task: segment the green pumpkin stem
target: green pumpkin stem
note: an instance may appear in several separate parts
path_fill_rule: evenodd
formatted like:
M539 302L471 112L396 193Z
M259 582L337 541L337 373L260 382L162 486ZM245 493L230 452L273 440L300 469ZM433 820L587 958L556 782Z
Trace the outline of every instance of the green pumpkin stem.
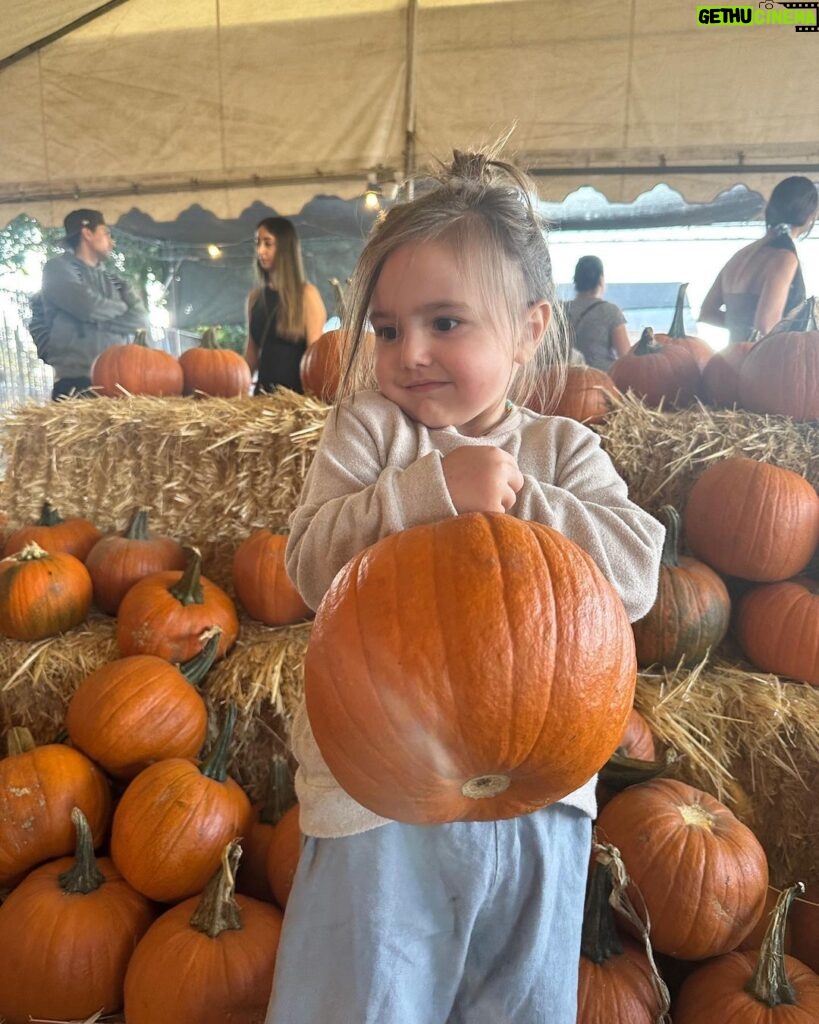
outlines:
M671 505L664 505L657 511L666 528L661 560L662 564L666 566L675 567L679 566L679 540L681 520L678 511Z
M41 526L49 527L58 525L64 521L55 508L46 500L42 506L40 517L36 525Z
M812 296L807 298L774 326L768 333L773 334L794 332L798 333L815 332L819 330L819 298Z
M148 510L144 508L138 508L134 512L123 537L130 540L145 540L149 539L148 524Z
M597 965L623 953L622 943L616 929L614 913L609 901L613 888L611 874L607 867L595 860L592 866L587 887L581 941L581 955Z
M9 757L29 752L35 749L36 744L30 730L24 727L11 727L8 732L6 737L7 747L7 753Z
M652 761L632 758L615 751L599 771L599 781L609 789L618 792L630 786L646 782L652 779L664 776L676 759L676 755L673 750L669 749L662 760Z
M645 327L639 340L633 350L633 354L642 356L655 353L661 351L662 347L655 341L654 330L650 327Z
M64 893L86 895L99 889L106 880L99 868L94 854L92 834L86 818L79 808L73 807L71 817L76 831L75 864L58 876L58 882Z
M805 892L804 883L798 882L780 893L762 942L755 970L744 990L759 1002L769 1007L781 1005L796 1005L797 995L786 973L784 943L788 912L795 896Z
M200 769L202 775L219 782L224 782L227 777L227 765L230 746L237 714L236 705L231 702L227 704L224 723L213 748Z
M234 839L223 849L220 866L209 881L189 922L190 927L214 939L225 930L242 930L240 908L235 899L235 877L241 855L241 846L238 840Z
M205 677L216 659L222 635L222 631L217 627L213 627L208 633L206 643L200 652L188 661L179 665L179 671L192 685L198 685Z
M261 824L276 825L284 814L295 802L295 794L292 775L286 761L276 759L271 762L264 797L264 801L259 813L258 819Z
M133 343L135 345L148 348L147 333L145 329L140 329L135 332Z
M680 339L686 337L686 333L684 325L684 312L686 292L689 283L685 283L680 285L677 296L673 318L668 333L669 338Z
M168 589L170 594L180 601L181 605L187 606L193 604L204 604L203 588L201 582L201 554L197 548L188 548L189 559L182 576L178 582Z
M205 330L200 339L199 347L203 349L214 350L221 350L217 340L215 328L210 327Z

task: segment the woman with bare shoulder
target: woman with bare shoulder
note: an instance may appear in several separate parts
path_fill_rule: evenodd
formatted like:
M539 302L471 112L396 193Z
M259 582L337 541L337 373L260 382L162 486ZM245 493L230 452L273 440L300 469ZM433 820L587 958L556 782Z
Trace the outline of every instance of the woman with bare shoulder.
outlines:
M729 329L729 342L747 341L755 331L764 334L805 299L805 287L794 240L806 237L814 223L819 205L819 194L812 180L802 176L791 176L778 183L772 193L765 212L766 232L763 237L740 250L723 267L705 298L699 317L700 321Z
M327 317L325 306L317 288L305 279L300 243L293 222L283 217L269 217L260 222L255 232L256 264L259 284L248 296L248 335L245 357L252 373L256 374L255 394L275 391L279 386L303 393L299 371L302 355L322 334Z

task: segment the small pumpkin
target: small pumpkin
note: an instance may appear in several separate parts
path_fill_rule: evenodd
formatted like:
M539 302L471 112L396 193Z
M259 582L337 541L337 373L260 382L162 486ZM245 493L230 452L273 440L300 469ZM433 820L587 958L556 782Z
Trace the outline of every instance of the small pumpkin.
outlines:
M195 896L166 911L154 922L135 949L125 977L124 1010L128 1024L253 1024L265 1020L282 924L282 915L274 906L234 892L234 881L240 849L238 843L231 843L221 854L221 865L201 896Z
M819 497L810 483L793 471L743 456L729 456L706 469L693 484L683 514L686 540L694 556L721 573L756 582L773 582L794 576L808 564L819 543Z
M81 809L90 825L95 847L103 841L110 820L111 796L109 783L101 771L82 753L62 744L35 745L30 731L15 727L8 736L8 755L0 764L0 889L13 884L27 871L41 862L70 854L74 848L75 838L70 816L74 806Z
M630 390L652 407L667 405L681 408L692 404L701 390L701 372L695 357L683 345L657 344L652 328L646 327L639 341L628 352L619 357L609 369L609 375L615 386L624 393Z
M674 1024L723 1024L727 1021L736 1021L745 1024L812 1024L819 1019L819 977L807 966L784 952L784 936L788 910L795 894L804 888L798 885L784 890L780 897L759 952L732 952L700 967L685 980L678 995L674 1016Z
M91 578L83 563L72 555L63 552L47 553L35 543L31 542L20 551L0 561L0 634L13 639L31 641L55 635L75 627L85 619L90 607L93 589Z
M167 758L197 757L205 741L208 721L206 704L194 685L203 679L213 662L219 642L218 634L213 634L200 654L178 668L161 658L151 655L135 655L116 660L98 668L80 682L70 700L65 719L65 726L71 742L117 779L131 779L150 763Z
M20 551L28 544L34 542L41 548L50 553L64 552L73 555L81 561L85 561L90 551L102 536L101 531L86 518L77 516L63 519L47 500L43 505L39 519L35 524L23 527L15 531L7 538L3 548L4 558Z
M247 614L252 618L272 626L290 625L312 617L313 613L287 575L285 564L286 535L279 534L267 529L259 529L240 544L234 555L232 566L232 578L237 597Z
M740 373L739 391L742 407L754 412L786 415L799 422L819 420L819 326L817 322L817 308L819 301L811 296L792 316L785 319L755 345L743 363Z
M614 913L609 901L613 888L611 869L594 856L588 881L583 920L578 986L577 1024L656 1024L663 1007L655 985L652 968L645 950L637 941L618 932Z
M333 775L350 795L377 814L413 824L515 817L554 802L588 781L616 748L632 704L636 677L633 636L620 598L588 554L556 530L501 514L471 513L391 534L359 554L337 575L317 613L304 663L306 704L315 739Z
M743 596L738 606L736 620L737 639L744 653L754 666L764 671L800 680L819 686L819 581L805 576L781 582L755 587Z
M94 390L104 397L119 398L129 395L182 396L184 381L183 371L178 360L168 353L148 346L146 332L142 330L136 332L133 342L108 347L97 356L91 367L91 379Z
M704 340L695 336L687 335L684 324L685 303L688 284L684 283L679 286L672 321L667 333L655 333L655 341L659 344L669 344L681 346L692 354L701 372L703 371L714 354L712 347Z
M148 528L148 510L136 509L124 533L111 534L98 540L89 553L85 564L92 578L95 603L100 610L114 616L124 595L136 581L155 572L175 570L184 568L186 561L182 545L172 538L151 533Z
M630 712L622 735L615 752L630 758L651 761L655 761L657 752L653 733L645 717L633 707Z
M234 603L226 592L201 574L201 553L194 548L188 551L188 562L184 571L165 571L145 576L130 588L120 603L117 616L117 642L121 655L153 654L173 662L188 661L200 651L204 644L203 636L214 627L222 632L216 657L222 657L234 644L239 632L239 621Z
M601 811L597 824L599 835L619 849L628 872L646 906L651 922L651 939L654 949L681 959L698 960L720 955L735 948L753 927L761 912L768 884L768 869L765 853L756 837L731 811L712 796L674 779L655 779L619 792Z
M567 368L564 388L556 405L548 411L554 415L563 416L587 424L601 423L611 411L615 404L622 396L607 373L594 367L572 365ZM544 409L539 399L536 397L526 404L535 412L543 413ZM547 395L553 391L548 379L554 375L547 370L544 391Z
M111 1013L121 1008L126 967L135 947L155 917L151 904L124 881L109 858L95 859L90 828L82 812L75 807L70 815L76 832L75 856L56 859L35 869L11 892L0 908L0 1013L7 1024L27 1024L32 1019L85 1019L96 1013Z
M202 891L219 864L224 845L246 831L251 815L250 801L238 783L227 775L229 748L237 710L230 705L220 735L207 759L200 765L190 759L171 758L158 761L144 769L129 783L115 811L111 835L111 855L120 872L133 887L151 899L162 902L177 902Z
M342 351L344 343L344 333L340 330L332 330L323 333L312 345L308 345L302 357L300 365L300 378L305 394L314 396L329 404L334 401L340 382Z
M278 906L284 911L287 904L300 858L303 837L300 828L299 805L295 804L286 811L275 825L268 849L266 869L271 890Z
M657 597L646 616L632 624L639 667L647 667L655 664L668 668L696 665L720 644L726 634L730 618L731 602L726 586L718 574L702 561L679 554L680 517L675 508L667 505L659 509L659 516L667 527L662 554Z
M202 335L199 346L185 350L179 357L184 379L183 394L230 398L249 396L251 387L251 374L247 361L237 352L219 347L214 328L208 328Z

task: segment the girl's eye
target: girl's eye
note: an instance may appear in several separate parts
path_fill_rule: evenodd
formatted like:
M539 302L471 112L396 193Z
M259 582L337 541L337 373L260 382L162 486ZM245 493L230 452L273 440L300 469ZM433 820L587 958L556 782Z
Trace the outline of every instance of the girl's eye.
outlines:
M397 337L397 330L395 326L389 325L381 325L374 330L377 338L382 341L394 341Z
M446 333L455 329L458 325L459 321L450 317L438 317L433 322L433 326L436 331Z

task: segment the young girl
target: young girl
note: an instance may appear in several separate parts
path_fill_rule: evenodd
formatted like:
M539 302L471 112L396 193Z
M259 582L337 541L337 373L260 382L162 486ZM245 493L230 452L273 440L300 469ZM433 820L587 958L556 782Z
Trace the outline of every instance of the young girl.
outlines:
M308 345L313 344L322 334L327 317L325 308L318 289L305 279L300 243L293 223L286 218L270 217L261 221L256 230L256 269L260 285L248 295L248 336L245 357L252 373L258 373L254 394L272 391L281 385L302 394L300 363Z
M309 604L316 608L339 569L361 549L394 532L466 512L502 512L555 527L586 549L618 590L633 620L648 612L655 595L664 529L634 504L593 432L573 420L536 415L519 405L536 384L565 363L565 343L550 325L553 284L543 228L529 197L529 183L515 168L485 156L457 154L437 188L389 211L366 245L353 280L347 392L374 374L376 388L347 396L330 415L293 518L287 557L288 572ZM555 805L513 820L419 827L388 821L361 807L336 784L317 749L303 706L292 728L304 849L288 905L267 1023L279 1024L575 1024L579 947L592 818L595 814L594 779ZM365 324L375 332L375 345L365 342Z

